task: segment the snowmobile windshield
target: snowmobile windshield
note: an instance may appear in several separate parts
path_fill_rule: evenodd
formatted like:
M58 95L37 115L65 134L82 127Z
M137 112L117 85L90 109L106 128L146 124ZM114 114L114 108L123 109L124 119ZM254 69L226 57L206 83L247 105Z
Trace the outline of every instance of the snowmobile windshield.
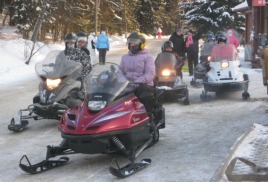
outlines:
M201 56L209 56L211 53L212 49L215 44L213 43L209 43L207 42L203 44L202 47L201 52Z
M231 44L217 44L212 48L211 57L211 61L216 62L225 61L223 60L231 61L235 61L237 58L237 52L235 46Z
M88 74L84 80L84 85L86 97L90 99L90 100L94 99L99 100L114 101L123 91L128 85L129 81L125 78L121 78L119 75L119 66L116 64L107 62L103 65L98 64L94 65L92 71Z
M35 65L36 74L41 77L46 78L53 79L62 78L73 75L73 77L77 77L80 72L80 71L82 68L82 64L78 62L72 61L67 59L64 53L64 51L56 50L49 52L45 59L43 61L39 62Z
M157 75L159 75L160 72L165 69L174 70L174 68L176 64L177 61L175 55L172 53L167 52L163 52L159 54L156 59L155 62Z

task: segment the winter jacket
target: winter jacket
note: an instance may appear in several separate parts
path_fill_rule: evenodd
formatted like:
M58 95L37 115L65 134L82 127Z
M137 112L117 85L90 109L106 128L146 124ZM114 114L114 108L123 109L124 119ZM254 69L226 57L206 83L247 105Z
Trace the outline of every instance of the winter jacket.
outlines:
M169 39L173 44L174 48L174 52L178 54L179 54L179 56L183 57L185 54L185 42L183 36L183 35L182 33L179 37L175 31L170 37Z
M142 50L137 54L133 54L129 53L125 55L123 55L120 64L119 77L119 79L124 77L124 76L129 80L135 83L141 83L146 84L152 86L154 85L153 81L155 76L155 65L154 60L152 56L149 52L148 50Z
M187 55L188 54L197 54L198 56L199 48L197 36L192 36L193 42L193 43L189 45L190 46L186 48ZM186 37L185 42L187 41L188 37Z
M70 60L74 61L79 62L81 63L83 68L82 69L80 76L82 79L85 78L85 77L91 70L90 58L89 57L84 50L82 50L78 48L73 48L71 49L66 49L65 52L64 52L68 60Z
M90 33L90 35L88 37L88 48L89 50L97 48L96 47L96 37L92 34L94 33Z
M106 32L102 32L97 39L96 44L96 48L99 49L108 49L109 51L110 47L110 43L108 38L105 33Z
M235 45L236 48L238 48L239 44L239 42L237 38L234 34L234 31L231 29L230 28L227 32L227 34L230 33L230 35L228 35L228 41L227 42L231 44Z
M88 49L86 48L81 48L81 50L85 51L88 56L90 56L90 53Z

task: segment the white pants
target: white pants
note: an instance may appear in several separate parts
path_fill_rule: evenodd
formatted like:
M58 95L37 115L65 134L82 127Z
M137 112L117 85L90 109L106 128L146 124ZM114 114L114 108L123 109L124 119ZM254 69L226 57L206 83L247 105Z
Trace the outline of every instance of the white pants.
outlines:
M90 55L91 65L93 65L96 59L96 53L95 49L90 49L89 52L90 50Z

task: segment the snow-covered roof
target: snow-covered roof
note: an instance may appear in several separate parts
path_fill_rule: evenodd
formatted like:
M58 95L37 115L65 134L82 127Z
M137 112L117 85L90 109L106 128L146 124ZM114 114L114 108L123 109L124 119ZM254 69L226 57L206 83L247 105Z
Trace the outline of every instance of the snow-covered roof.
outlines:
M237 11L235 12L247 10L249 7L247 1L245 1L232 8L232 11Z

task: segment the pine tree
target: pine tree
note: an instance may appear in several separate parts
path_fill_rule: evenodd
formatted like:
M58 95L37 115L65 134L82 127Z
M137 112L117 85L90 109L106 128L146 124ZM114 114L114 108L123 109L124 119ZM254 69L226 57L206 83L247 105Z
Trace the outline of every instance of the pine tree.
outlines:
M153 29L157 24L158 14L157 14L160 6L161 0L157 0L153 1L149 0L140 0L136 12L137 21L139 22L140 26L140 31L144 33L152 33Z
M37 18L39 9L36 7L38 7L38 3L33 3L32 0L18 0L14 2L15 9L18 11L17 16L15 16L13 17L17 23L18 29L22 32L23 36L23 38L28 38L29 36L29 32L31 29L32 31L35 24L35 22Z
M233 28L237 30L237 31L241 33L244 31L244 27L245 17L237 12L233 12L231 8L232 8L240 3L239 0L231 0L211 1L207 2L207 3L203 0L197 0L192 3L185 3L181 6L186 12L184 16L184 21L188 26L192 27L197 30L201 33L205 34L208 30L215 32L219 30L224 30L228 28Z

